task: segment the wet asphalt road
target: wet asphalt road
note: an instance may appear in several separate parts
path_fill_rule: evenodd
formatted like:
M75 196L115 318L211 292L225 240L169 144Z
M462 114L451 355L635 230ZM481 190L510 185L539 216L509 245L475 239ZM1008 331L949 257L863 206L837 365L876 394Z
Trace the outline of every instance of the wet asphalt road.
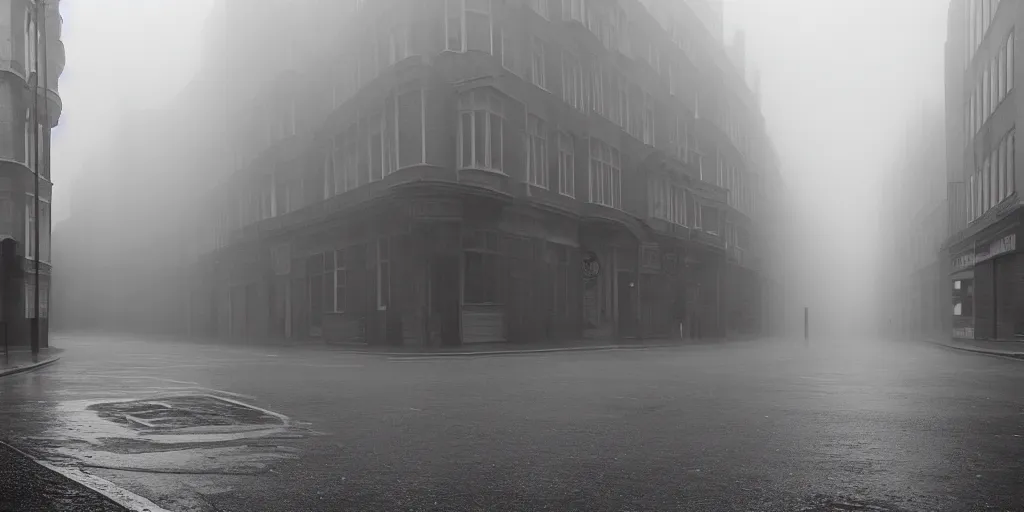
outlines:
M357 510L747 511L834 510L930 511L1024 510L1024 362L963 353L924 344L871 341L817 343L809 349L787 340L661 349L468 358L398 360L319 349L247 348L84 337L56 341L66 350L60 363L38 372L0 379L0 438L49 462L85 469L172 510L228 511ZM96 412L103 400L168 396L128 410L118 423ZM190 421L207 421L238 403L262 408L216 424L176 430ZM230 401L178 414L181 396L214 395ZM246 426L255 417L270 418L265 425ZM175 428L161 430L164 419Z

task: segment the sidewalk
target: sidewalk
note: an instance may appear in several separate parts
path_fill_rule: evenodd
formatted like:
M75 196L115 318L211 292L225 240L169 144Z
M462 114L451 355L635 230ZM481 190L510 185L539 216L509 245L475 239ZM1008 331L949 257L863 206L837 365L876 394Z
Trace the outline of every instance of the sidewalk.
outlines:
M999 341L952 339L929 338L931 342L954 349L984 354L1024 359L1024 341Z
M126 508L98 492L35 462L27 455L0 441L0 511L37 511L60 512L90 511L105 512L128 512Z
M460 357L490 355L545 353L583 351L622 350L679 347L688 346L711 345L728 342L753 341L745 339L715 339L683 340L671 338L649 338L643 339L609 340L575 340L539 343L518 343L504 342L473 344L450 347L390 346L368 346L364 344L321 344L323 348L394 357Z
M42 348L38 356L34 361L29 349L24 347L11 348L8 354L2 353L2 347L0 347L0 377L37 369L53 363L60 359L60 353L63 349L51 348Z

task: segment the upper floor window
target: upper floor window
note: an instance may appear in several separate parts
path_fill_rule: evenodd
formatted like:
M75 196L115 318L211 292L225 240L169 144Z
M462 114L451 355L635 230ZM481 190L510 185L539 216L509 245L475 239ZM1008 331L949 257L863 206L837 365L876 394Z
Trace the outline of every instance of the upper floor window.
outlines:
M538 38L533 38L531 44L531 55L530 78L532 83L543 89L547 89L546 74L546 67L545 50L543 42Z
M618 149L598 139L590 138L589 192L589 202L616 208L622 208L621 189L621 167L620 154Z
M492 36L493 28L491 13L491 0L445 0L445 20L446 50L458 52L473 50L493 53L493 40Z
M562 91L564 101L574 108L582 110L585 110L584 93L584 83L583 68L577 59L567 52L563 52L562 67Z
M546 139L546 129L544 120L537 116L532 114L528 114L527 125L527 131L529 142L527 147L528 153L527 163L528 169L528 180L530 184L543 188L548 188L549 178Z
M25 51L25 68L28 74L37 72L36 52L39 36L36 25L34 16L29 9L26 14Z
M559 158L558 163L559 169L559 193L571 197L575 197L575 181L574 183L575 171L574 144L573 137L569 134L561 131L558 135L558 142Z
M410 56L410 31L408 25L401 25L392 29L389 35L389 42L388 65L392 65L405 59Z
M504 109L501 98L497 95L483 90L474 90L462 95L459 100L459 122L458 155L460 168L476 168L502 171Z
M585 0L562 0L562 14L564 20L574 20L586 24L586 9Z
M546 19L550 19L550 0L530 0L529 4L532 10L533 10Z
M644 106L642 122L642 139L645 144L655 146L655 134L654 111L654 101L650 94L644 94Z

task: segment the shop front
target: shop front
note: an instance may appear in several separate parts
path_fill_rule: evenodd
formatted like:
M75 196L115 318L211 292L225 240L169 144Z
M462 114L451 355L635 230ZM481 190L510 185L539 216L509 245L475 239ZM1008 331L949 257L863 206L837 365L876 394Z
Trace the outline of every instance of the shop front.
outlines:
M1018 313L1017 289L1020 285L1018 276L1020 266L1016 248L1016 226L976 246L974 262L974 333L976 339L1012 339L1022 326L1018 326Z
M1024 317L1021 310L1021 288L1024 283L1024 259L1017 251L1016 243L1019 226L1014 226L976 241L973 248L959 253L951 259L952 317L952 334L954 338L965 339L1004 340L1013 339L1019 335L1024 336Z

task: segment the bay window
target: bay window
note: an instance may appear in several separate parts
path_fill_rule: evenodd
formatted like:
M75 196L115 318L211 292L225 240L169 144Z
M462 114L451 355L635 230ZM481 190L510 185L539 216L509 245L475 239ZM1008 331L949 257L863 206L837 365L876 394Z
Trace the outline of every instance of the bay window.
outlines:
M461 96L459 100L459 115L458 162L459 168L475 168L502 171L504 109L501 98L496 94L481 90L475 90Z
M528 182L532 185L547 189L549 180L546 138L546 128L544 120L533 114L528 114L527 125L527 131L529 143L527 147L528 153L527 163L528 169Z

